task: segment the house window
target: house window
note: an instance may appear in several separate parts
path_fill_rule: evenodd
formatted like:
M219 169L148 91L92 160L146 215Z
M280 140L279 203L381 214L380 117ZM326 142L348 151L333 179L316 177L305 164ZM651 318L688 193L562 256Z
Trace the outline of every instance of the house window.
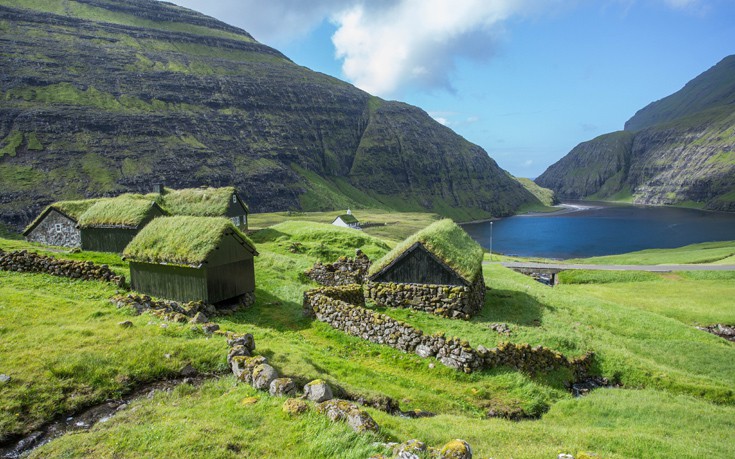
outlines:
M237 199L236 195L233 194L232 197L232 201L233 203L237 203Z
M247 214L246 214L242 216L242 221L243 225L247 225Z
M239 216L235 216L237 217L232 217L231 220L235 226L239 226L240 224L240 220Z
M54 224L54 229L56 233L61 233L63 230L63 226L61 223L58 223Z

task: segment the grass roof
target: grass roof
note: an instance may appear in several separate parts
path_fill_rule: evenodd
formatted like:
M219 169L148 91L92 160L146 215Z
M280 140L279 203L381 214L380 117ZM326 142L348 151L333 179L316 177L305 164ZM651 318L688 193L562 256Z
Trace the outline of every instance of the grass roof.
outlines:
M227 218L217 217L174 216L157 218L143 228L124 250L123 255L128 260L152 263L161 263L196 266L204 262L208 256L220 243L221 238L227 234L233 233L240 238L255 252L255 246L249 238L242 233Z
M78 223L81 228L96 227L138 227L150 214L155 203L149 199L140 195L122 195L112 199L102 200L93 205L85 212L81 216Z
M234 187L230 187L214 188L210 187L208 188L197 188L177 190L167 189L161 197L161 204L167 211L173 215L181 215L209 217L224 216L229 208L232 196L236 191Z
M24 233L25 234L37 225L40 221L42 216L46 215L46 214L49 209L55 209L63 213L78 222L80 216L92 206L104 198L99 198L97 199L78 200L70 201L60 201L53 203L48 206L25 228Z
M342 220L343 222L348 223L358 223L358 220L353 215L349 214L342 214L344 215L340 215L334 219L338 218Z
M483 256L483 251L480 245L475 241L462 229L450 219L444 219L434 223L414 234L399 244L381 259L371 265L369 275L375 275L395 260L409 248L419 241L426 248L470 283L474 282L481 273Z

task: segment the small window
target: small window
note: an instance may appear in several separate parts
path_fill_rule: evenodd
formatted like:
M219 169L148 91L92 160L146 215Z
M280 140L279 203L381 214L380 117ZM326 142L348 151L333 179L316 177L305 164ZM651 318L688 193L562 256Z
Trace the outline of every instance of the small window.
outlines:
M242 219L243 225L247 225L247 214L246 214L242 216Z
M63 230L63 226L61 223L58 223L54 224L54 229L56 233L61 233Z
M234 225L239 226L240 224L240 217L238 216L234 217L232 217L231 220L232 221Z
M232 201L233 203L237 203L237 198L235 194L233 194L232 197Z

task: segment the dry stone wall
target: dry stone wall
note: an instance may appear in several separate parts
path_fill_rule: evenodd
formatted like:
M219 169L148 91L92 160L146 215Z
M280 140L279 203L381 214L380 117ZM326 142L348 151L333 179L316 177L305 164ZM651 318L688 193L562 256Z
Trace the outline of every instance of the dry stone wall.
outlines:
M415 309L448 318L468 320L475 315L482 309L484 302L485 286L483 277L479 275L477 280L470 287L464 286L431 285L427 284L403 283L390 283L368 282L365 287L365 295L377 304L386 307Z
M324 264L317 262L311 269L306 272L307 277L324 286L337 286L355 284L361 284L365 281L371 262L367 256L358 249L355 258L341 257L335 262L331 264Z
M20 272L42 273L75 279L104 281L113 283L121 287L125 287L125 277L116 274L106 265L98 265L90 261L78 261L58 259L51 256L46 256L24 250L7 252L0 250L0 270Z
M304 309L311 312L317 319L347 333L378 344L387 345L405 352L415 353L424 358L434 357L446 366L469 373L482 369L506 366L533 374L566 367L572 371L575 379L582 378L588 373L594 355L590 352L579 358L569 359L558 352L541 346L532 346L528 344L503 343L492 349L487 349L481 346L474 350L466 340L447 337L442 334L428 335L408 324L357 305L350 304L344 300L346 295L341 291L339 295L331 296L333 290L322 288L304 294Z

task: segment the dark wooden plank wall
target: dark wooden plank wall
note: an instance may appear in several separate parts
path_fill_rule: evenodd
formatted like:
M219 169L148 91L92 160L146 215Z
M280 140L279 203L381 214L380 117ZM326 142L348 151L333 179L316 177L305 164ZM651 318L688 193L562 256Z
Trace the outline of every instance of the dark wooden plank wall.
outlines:
M81 230L81 241L82 249L94 251L121 253L134 237L138 233L138 229L106 228L85 228Z
M462 279L455 273L437 261L432 255L428 253L424 247L420 245L401 258L387 270L375 278L374 281L379 282L412 283L447 285L465 285Z
M134 290L147 294L163 298L180 301L200 301L209 302L207 291L207 281L205 269L201 269L144 263L130 262L131 285Z
M215 303L234 298L255 290L254 262L250 259L207 268L207 284L209 303Z

